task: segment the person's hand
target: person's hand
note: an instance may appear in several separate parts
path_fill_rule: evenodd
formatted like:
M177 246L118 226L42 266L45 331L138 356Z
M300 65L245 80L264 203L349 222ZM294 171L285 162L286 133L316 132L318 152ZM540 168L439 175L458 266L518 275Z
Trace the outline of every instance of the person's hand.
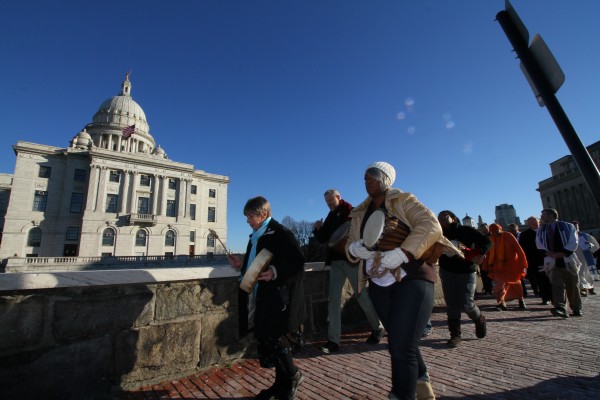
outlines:
M363 244L362 238L361 240L351 243L348 248L349 253L353 256L356 257L367 260L367 259L371 259L375 256L373 251L369 251Z
M273 269L271 268L267 268L264 272L260 273L260 274L256 280L267 281L273 280L275 275Z
M405 253L398 247L392 250L386 251L382 253L381 266L388 269L393 269L397 268L404 263L408 263L409 260Z
M319 219L321 220L316 221L314 224L313 228L314 230L318 230L322 227L323 223L323 219Z
M234 255L232 254L228 254L227 257L230 266L236 269L240 269L242 266L242 261L239 256Z

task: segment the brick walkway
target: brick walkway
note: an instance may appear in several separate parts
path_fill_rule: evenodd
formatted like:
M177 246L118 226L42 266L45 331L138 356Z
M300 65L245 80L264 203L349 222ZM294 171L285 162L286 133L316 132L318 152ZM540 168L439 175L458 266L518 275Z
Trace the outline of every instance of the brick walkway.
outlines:
M509 311L501 312L493 311L495 301L489 297L477 300L488 320L488 336L482 340L475 339L473 323L463 318L463 344L457 349L448 349L444 344L448 338L444 308L436 309L432 317L434 328L433 334L423 340L421 349L429 369L433 386L438 399L520 399L533 400L600 399L600 295L583 298L583 317L564 319L550 315L550 306L542 306L538 297L526 299L528 310L518 310L516 302L509 303ZM324 341L309 342L295 360L305 377L296 397L300 400L373 399L386 399L390 386L389 372L390 366L386 341L372 347L364 343L368 333L344 333L339 353L328 355L321 353L317 347ZM211 369L177 381L172 381L122 394L118 399L165 399L169 398L200 399L251 399L261 390L269 386L274 378L274 370L260 368L256 359L247 359L228 367Z

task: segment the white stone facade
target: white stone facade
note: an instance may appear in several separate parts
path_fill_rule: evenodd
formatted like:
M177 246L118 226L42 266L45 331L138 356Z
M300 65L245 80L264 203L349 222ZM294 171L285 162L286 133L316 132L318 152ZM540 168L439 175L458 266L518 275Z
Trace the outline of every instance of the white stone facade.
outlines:
M224 254L225 250L213 236L211 230L225 243L227 239L227 201L228 177L194 169L193 165L169 160L161 147L155 144L143 111L130 97L131 83L126 75L120 95L104 101L91 122L71 142L67 149L19 141L14 147L16 161L0 248L0 261L12 256L25 257L79 256L84 257ZM135 132L129 139L123 136L122 129L135 124Z

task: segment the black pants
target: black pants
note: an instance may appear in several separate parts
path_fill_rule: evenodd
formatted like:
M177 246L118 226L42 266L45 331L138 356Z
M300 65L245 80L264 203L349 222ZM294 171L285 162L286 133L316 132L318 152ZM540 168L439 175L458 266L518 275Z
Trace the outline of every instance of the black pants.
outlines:
M431 315L434 301L434 284L425 280L411 279L405 279L386 287L382 287L370 281L369 292L373 304L388 334L389 352L391 356L392 382L392 391L399 399L414 400L416 388L417 378L425 373L427 369L419 349L420 340L424 329Z

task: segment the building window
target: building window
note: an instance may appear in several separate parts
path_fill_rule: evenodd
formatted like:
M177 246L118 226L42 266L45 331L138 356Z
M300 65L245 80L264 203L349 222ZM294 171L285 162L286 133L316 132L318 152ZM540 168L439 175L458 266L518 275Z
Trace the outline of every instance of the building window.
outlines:
M83 197L83 193L72 193L70 207L70 212L73 213L81 213L82 211Z
M193 231L190 231L190 242L194 243L195 241L195 235L196 237L195 233L197 232Z
M74 174L74 181L83 182L85 182L86 178L86 170L82 169L75 169Z
M79 238L80 227L74 227L70 226L72 227L67 227L66 236L66 240L69 241L77 241Z
M171 189L176 189L177 185L177 183L175 179L169 179L168 182L168 188Z
M168 230L165 236L165 246L169 246L171 247L175 245L175 232L172 230Z
M216 220L216 211L215 207L208 207L208 217L207 221L210 222L215 222Z
M40 166L39 172L38 176L42 178L50 178L51 172L51 167L45 166Z
M118 195L114 194L107 194L106 207L106 212L111 213L117 213L117 211Z
M151 182L150 176L146 175L141 175L140 178L140 186L150 186L150 180Z
M143 230L139 230L136 235L136 240L135 245L138 246L146 246L147 233Z
M110 171L109 174L109 181L118 183L120 180L120 172L118 171Z
M39 247L41 244L42 234L42 230L38 227L33 227L29 232L28 236L27 245L33 247Z
M215 239L213 235L211 234L210 233L207 237L207 247L215 247Z
M137 209L138 214L149 214L149 197L139 197L138 200L138 211Z
M196 205L194 204L190 204L190 219L192 220L196 220Z
M197 186L195 185L191 185L191 194L197 194Z
M167 206L166 213L167 217L175 217L176 215L175 200L167 200Z
M107 228L103 231L102 240L102 246L114 246L115 233L113 229L109 228Z
M209 189L209 198L216 198L216 189Z
M33 211L45 211L47 202L47 192L45 191L35 191L33 206Z

